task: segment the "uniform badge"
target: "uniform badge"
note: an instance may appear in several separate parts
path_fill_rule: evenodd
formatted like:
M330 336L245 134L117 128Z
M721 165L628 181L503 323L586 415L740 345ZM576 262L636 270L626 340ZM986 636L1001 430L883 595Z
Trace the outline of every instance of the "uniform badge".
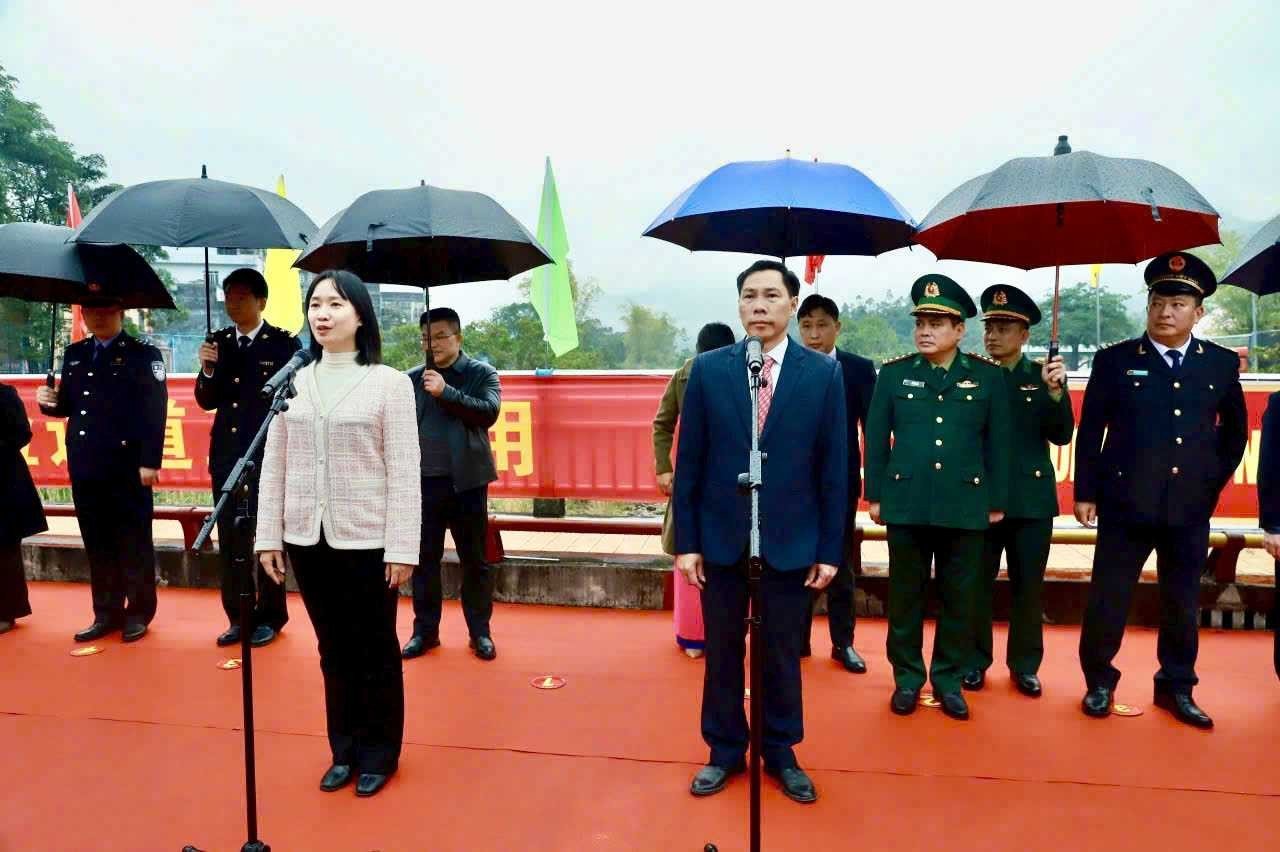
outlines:
M1006 292L1002 290L997 290L993 296L993 305L1008 305L1008 298Z
M159 361L153 361L150 366L152 374L157 382L164 382L166 378L166 371L163 362Z
M1168 264L1170 271L1177 273L1182 272L1186 266L1186 261L1184 257L1180 255L1174 255L1169 260Z
M1150 375L1148 370L1131 369L1126 371L1126 376L1137 376L1144 377Z
M960 388L969 389L977 388L980 384L976 381L967 379L957 382L956 387Z
M927 297L938 297L940 293L939 285L935 282L929 282L924 289L924 295Z
M87 289L91 292L95 293L100 292L102 288L100 284L96 282L91 282L87 284Z
M1026 392L1039 390L1039 385L1035 384L1026 384L1020 386L1020 390Z
M910 379L903 379L903 385L910 387L921 388L925 387L925 383L922 381Z

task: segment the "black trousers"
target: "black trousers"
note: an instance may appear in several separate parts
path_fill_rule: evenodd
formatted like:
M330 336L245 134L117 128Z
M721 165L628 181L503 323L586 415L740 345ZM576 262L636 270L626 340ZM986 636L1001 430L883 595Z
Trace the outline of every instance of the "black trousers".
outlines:
M1044 656L1042 594L1051 541L1053 519L1006 518L988 528L973 604L973 654L972 669L985 671L993 665L993 600L1002 554L1006 555L1011 599L1005 662L1014 674L1037 674Z
M329 546L322 533L318 544L311 546L286 545L289 561L306 609L316 633L324 682L328 735L334 764L350 765L358 773L391 774L397 769L403 739L404 717L404 686L396 623L397 589L387 587L383 550L337 550Z
M1157 650L1160 668L1155 677L1156 692L1190 694L1198 679L1194 669L1198 651L1197 611L1200 580L1207 556L1209 530L1208 523L1188 526L1152 526L1115 523L1100 517L1088 602L1082 626L1079 650L1081 664L1088 687L1116 688L1122 673L1111 663L1120 648L1134 590L1143 565L1154 549L1156 553L1161 614Z
M462 571L460 598L465 619L472 638L489 637L493 605L494 575L492 567L485 562L484 549L487 526L487 485L454 493L451 477L422 477L422 527L419 565L413 577L414 635L438 638L443 598L441 567L446 529L452 534Z
M704 684L701 714L702 735L710 750L710 763L730 767L744 760L749 744L748 718L744 707L746 619L750 604L746 560L731 566L705 565L706 584L701 597L706 634ZM812 603L811 590L804 585L807 570L779 572L765 564L761 582L761 647L752 650L763 655L763 762L777 770L797 766L792 747L803 740L803 713L800 662L801 632Z
M857 573L861 570L861 557L860 548L855 548L853 543L855 523L852 509L845 528L844 546L845 558L838 567L837 573L826 588L829 632L833 650L852 645L856 624L855 598ZM813 609L811 605L805 627L802 646L808 653L812 629ZM815 605L821 592L815 592L813 596Z
M0 621L11 621L31 614L21 551L21 540L17 540L0 544Z
M110 478L72 481L72 495L90 569L92 598L95 621L116 625L127 623L149 624L156 613L156 568L152 529L153 492L140 483L137 468L120 471L118 475Z
M288 617L285 587L272 581L267 575L253 551L254 533L252 527L243 535L236 531L235 520L239 503L233 500L218 521L219 553L222 566L221 587L222 605L231 625L239 625L239 598L245 579L243 570L236 569L233 558L240 548L249 555L251 572L250 577L250 596L254 600L251 628L266 624L278 632L288 621ZM250 491L249 509L251 517L256 517L258 494L256 484ZM213 495L215 503L221 495L219 490L226 477L217 477L214 481Z

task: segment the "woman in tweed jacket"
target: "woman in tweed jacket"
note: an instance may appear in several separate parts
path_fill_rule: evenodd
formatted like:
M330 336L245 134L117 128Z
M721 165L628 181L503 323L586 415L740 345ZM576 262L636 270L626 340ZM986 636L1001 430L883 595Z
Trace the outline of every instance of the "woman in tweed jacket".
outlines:
M286 556L318 638L332 763L319 784L326 793L345 787L355 776L357 796L374 796L397 769L403 736L404 688L396 626L398 587L409 579L419 558L420 499L419 448L413 387L405 375L381 362L380 333L371 299L361 279L346 271L328 271L313 280L306 298L313 363L296 374L297 396L269 430L261 476L256 548L265 571L278 584L285 580Z

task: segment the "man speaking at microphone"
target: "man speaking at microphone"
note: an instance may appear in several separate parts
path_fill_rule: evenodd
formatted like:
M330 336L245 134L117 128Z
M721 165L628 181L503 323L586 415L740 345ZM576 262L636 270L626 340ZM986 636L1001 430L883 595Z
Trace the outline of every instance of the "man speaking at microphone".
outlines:
M799 280L782 263L758 260L737 278L739 315L746 333L759 339L763 364L758 399L759 447L766 455L760 492L761 627L764 694L751 699L763 701L762 759L766 773L779 779L783 792L797 802L816 801L816 788L798 764L792 748L803 739L800 655L812 592L829 584L841 559L845 516L848 506L846 412L840 364L789 340L786 328L797 307ZM747 341L698 355L693 364L682 409L673 499L677 579L701 589L706 635L706 662L701 717L702 736L710 749L710 761L694 776L690 792L701 797L721 791L731 775L744 771L749 734L743 701L746 622L749 600L747 561L750 539L750 497L738 490L738 475L748 469L752 425Z

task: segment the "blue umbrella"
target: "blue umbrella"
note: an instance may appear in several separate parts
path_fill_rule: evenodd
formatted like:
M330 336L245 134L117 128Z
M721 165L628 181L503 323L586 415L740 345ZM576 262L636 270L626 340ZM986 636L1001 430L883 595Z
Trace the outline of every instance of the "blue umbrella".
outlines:
M860 171L845 165L787 159L731 163L717 169L679 195L643 233L697 251L724 251L753 253L783 258L810 255L875 255L911 244L916 224L899 202Z
M1222 277L1222 283L1237 286L1262 296L1280 291L1280 215L1271 220L1255 233L1244 247L1236 261Z

